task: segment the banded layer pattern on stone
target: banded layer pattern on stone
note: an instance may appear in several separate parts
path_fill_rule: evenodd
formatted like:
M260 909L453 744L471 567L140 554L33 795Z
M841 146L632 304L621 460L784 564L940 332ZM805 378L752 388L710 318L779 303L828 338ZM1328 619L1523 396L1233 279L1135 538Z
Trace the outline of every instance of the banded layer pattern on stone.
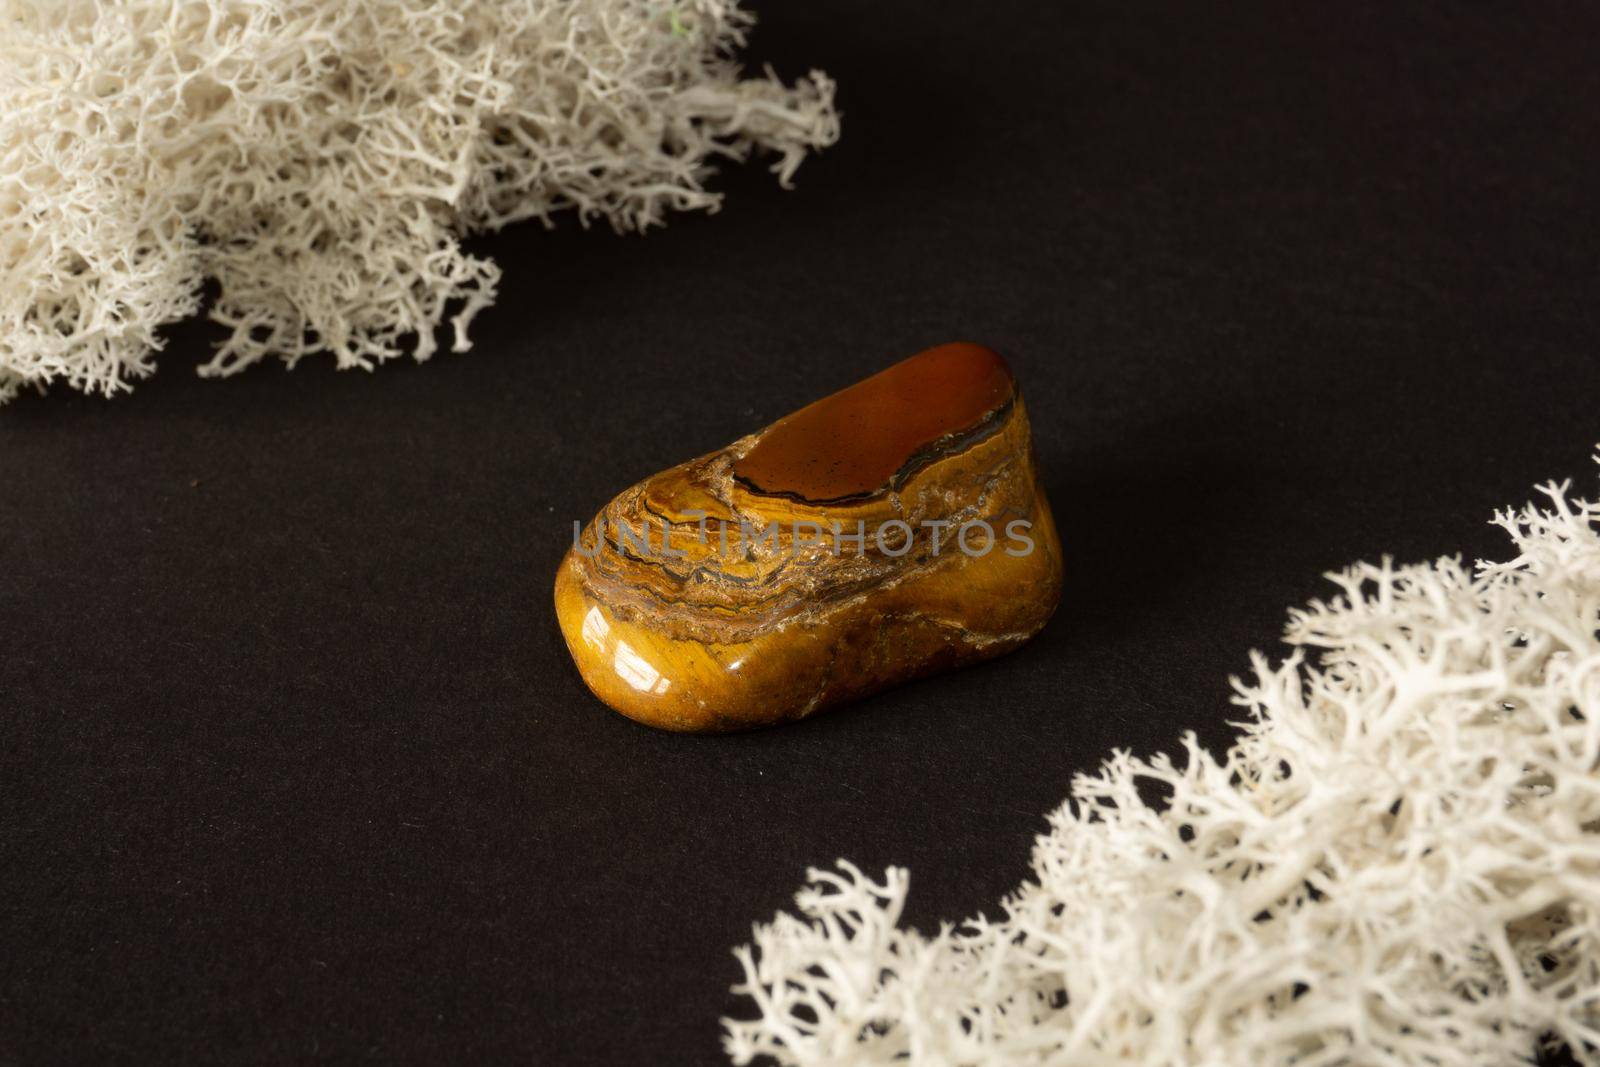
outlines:
M1023 400L1002 358L974 344L951 344L927 350L715 452L662 471L618 495L585 528L559 569L554 595L560 627L585 682L607 704L631 718L664 729L699 732L739 729L796 719L911 679L1002 654L1019 646L1044 626L1060 598L1060 542L1038 478Z

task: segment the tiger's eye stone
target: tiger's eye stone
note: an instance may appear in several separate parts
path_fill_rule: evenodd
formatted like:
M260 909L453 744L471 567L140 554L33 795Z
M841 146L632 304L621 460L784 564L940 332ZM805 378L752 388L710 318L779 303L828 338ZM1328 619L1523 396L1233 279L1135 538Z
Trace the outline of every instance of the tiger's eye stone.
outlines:
M950 344L927 350L708 455L660 472L618 495L585 528L558 570L555 593L558 622L582 677L594 693L621 714L669 730L704 732L749 728L796 719L915 678L1000 655L1022 644L1045 624L1059 601L1062 572L1060 542L1036 471L1027 416L1014 379L1001 357L975 344Z

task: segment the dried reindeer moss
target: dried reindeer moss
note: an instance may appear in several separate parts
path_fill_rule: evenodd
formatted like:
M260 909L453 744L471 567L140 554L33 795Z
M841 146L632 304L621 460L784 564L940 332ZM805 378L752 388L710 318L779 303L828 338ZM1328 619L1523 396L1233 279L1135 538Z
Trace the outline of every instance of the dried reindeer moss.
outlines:
M806 152L837 137L832 82L816 71L790 88L771 77L743 79L732 56L751 20L731 0L492 2L293 0L137 0L121 3L0 0L0 402L23 386L61 379L81 390L113 394L151 372L161 326L194 313L207 278L218 286L209 314L230 331L202 374L227 376L260 359L332 352L341 367L368 367L409 351L420 361L435 351L434 330L449 319L456 351L468 348L468 323L496 295L497 265L460 249L461 236L566 209L626 231L659 224L670 210L715 209L720 198L704 187L714 158L769 150L785 184Z
M1493 1067L1530 1062L1544 1038L1590 1067L1600 1062L1600 504L1569 501L1566 486L1546 486L1549 506L1498 515L1517 553L1506 563L1357 566L1333 577L1342 595L1292 613L1286 639L1295 651L1280 667L1254 655L1254 680L1234 683L1249 722L1220 761L1187 737L1183 760L1116 753L1095 775L1081 775L1034 850L1035 878L1003 903L1000 916L923 936L898 924L909 881L895 868L879 884L844 862L838 873L813 870L796 910L755 929L754 947L738 949L755 1018L725 1021L727 1051L741 1065L764 1053L781 1065L1060 1065L1064 1067Z

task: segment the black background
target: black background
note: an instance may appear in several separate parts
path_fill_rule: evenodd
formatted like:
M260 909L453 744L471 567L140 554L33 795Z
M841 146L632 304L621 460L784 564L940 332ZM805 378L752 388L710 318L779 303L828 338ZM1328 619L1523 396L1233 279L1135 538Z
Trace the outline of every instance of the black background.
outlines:
M758 165L724 174L727 208L642 237L525 226L479 243L507 269L498 306L480 318L472 354L339 374L327 359L205 383L191 373L217 334L203 323L174 328L157 377L115 402L54 390L0 412L0 1062L513 1059L547 1063L717 1063L719 1015L743 1012L731 950L833 857L912 869L909 921L923 929L988 908L1027 874L1030 843L1070 781L1117 745L1151 753L1193 728L1212 746L1228 738L1227 675L1276 642L1286 606L1329 592L1318 573L1362 557L1501 554L1489 514L1549 476L1591 480L1600 255L1597 19L1585 4L1353 3L874 3L765 3L749 55L792 77L815 64L840 80L845 136L782 193ZM1013 656L780 730L714 739L659 735L610 713L583 689L551 617L550 582L575 520L652 470L711 449L924 346L960 337L1006 352L1026 391L1070 566L1063 609L1039 639Z

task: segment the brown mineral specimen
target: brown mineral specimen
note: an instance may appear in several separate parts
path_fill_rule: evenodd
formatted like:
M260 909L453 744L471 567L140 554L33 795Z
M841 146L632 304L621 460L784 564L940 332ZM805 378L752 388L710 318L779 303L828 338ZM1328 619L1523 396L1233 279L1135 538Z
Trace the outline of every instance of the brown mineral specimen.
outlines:
M556 616L585 683L607 704L635 720L668 730L711 732L781 723L920 677L999 655L1020 646L1046 623L1060 598L1060 542L1037 475L1023 400L1003 359L976 344L949 344L922 352L715 452L659 473L620 494L590 523L560 566L555 587Z

